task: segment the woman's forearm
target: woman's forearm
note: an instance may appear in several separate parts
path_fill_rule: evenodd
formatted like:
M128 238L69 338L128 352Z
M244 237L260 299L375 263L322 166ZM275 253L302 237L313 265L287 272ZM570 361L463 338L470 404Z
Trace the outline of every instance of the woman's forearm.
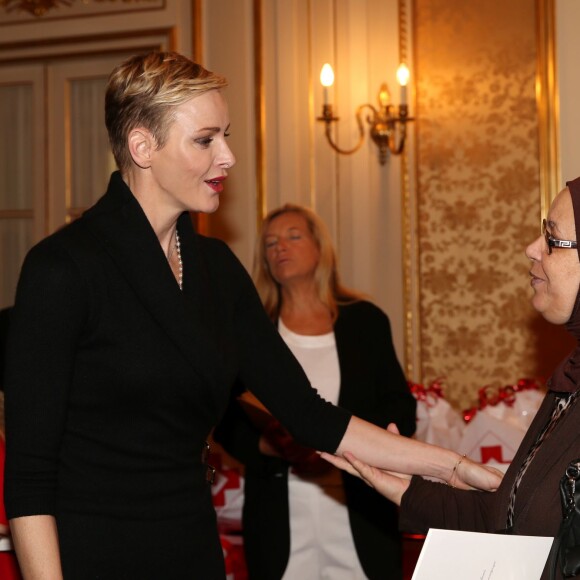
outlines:
M24 580L63 580L59 551L58 538L56 523L54 517L46 515L18 517L10 520L10 525L13 543Z
M465 488L473 487L478 489L489 490L496 489L501 481L501 475L475 463L455 452L447 449L397 435L375 426L356 417L352 417L337 451L339 455L349 452L365 463L381 469L412 475L418 475L434 477L458 487Z
M353 416L337 451L338 455L348 451L364 462L382 469L413 475L424 475L438 478L444 481L449 481L455 464L460 458L459 454L449 450L390 433L386 430Z

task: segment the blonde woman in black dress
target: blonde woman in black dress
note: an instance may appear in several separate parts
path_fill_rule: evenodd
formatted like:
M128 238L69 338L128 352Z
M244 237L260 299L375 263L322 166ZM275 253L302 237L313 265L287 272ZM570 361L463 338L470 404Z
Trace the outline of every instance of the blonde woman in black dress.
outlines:
M155 52L129 58L111 73L106 96L105 120L117 166L104 196L80 218L37 244L26 256L19 282L8 341L6 384L7 445L5 499L18 558L26 580L148 578L221 580L226 576L203 454L206 438L224 412L234 380L240 376L295 435L317 449L335 452L350 449L377 466L424 472L449 480L458 457L454 452L431 453L427 449L417 462L407 463L409 441L356 418L344 410L324 402L313 389L267 317L248 274L224 243L195 234L189 212L215 212L235 158L227 142L231 124L224 94L225 80L181 55L169 52ZM458 475L464 483L484 487L497 485L498 477L476 464L464 464Z

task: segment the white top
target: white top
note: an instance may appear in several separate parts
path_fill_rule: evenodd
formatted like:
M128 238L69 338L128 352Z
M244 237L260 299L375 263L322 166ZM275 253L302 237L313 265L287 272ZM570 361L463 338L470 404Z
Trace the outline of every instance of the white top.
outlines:
M334 332L313 336L296 334L285 326L281 318L279 317L278 326L279 333L301 365L312 385L324 399L336 405L338 403L340 384L340 372Z
M325 400L337 405L339 397L340 385L340 372L339 363L334 332L321 335L301 335L289 330L279 317L278 327L279 333L303 368L311 384ZM331 468L321 474L302 474L298 476L290 468L289 475L289 482L298 479L302 481L306 480L323 487L332 486L342 486L342 479L339 469Z

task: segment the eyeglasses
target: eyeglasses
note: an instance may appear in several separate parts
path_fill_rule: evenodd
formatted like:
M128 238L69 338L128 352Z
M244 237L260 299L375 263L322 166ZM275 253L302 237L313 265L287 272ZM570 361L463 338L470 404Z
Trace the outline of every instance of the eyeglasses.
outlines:
M543 219L542 226L542 232L545 238L548 250L548 254L552 254L552 248L575 249L577 248L577 241L561 240L554 238L551 234L547 229L547 223L546 219Z

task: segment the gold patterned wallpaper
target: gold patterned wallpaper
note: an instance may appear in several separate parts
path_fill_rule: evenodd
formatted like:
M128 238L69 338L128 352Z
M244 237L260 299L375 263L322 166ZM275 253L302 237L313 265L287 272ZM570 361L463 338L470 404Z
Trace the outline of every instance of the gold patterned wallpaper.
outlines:
M538 117L535 92L537 42L535 0L415 0L414 15L415 64L417 83L417 190L418 200L422 376L425 383L443 377L447 400L462 410L475 403L478 389L486 385L501 386L514 383L520 378L545 374L552 363L550 356L539 359L539 332L543 327L530 305L529 264L523 253L526 245L539 234L540 201L538 146Z

